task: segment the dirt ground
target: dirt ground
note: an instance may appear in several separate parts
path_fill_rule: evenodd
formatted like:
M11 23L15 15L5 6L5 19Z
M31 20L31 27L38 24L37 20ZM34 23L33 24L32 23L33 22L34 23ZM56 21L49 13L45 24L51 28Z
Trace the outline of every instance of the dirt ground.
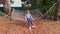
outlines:
M35 20L34 23L36 27L35 29L29 30L28 28L28 24L24 21L14 20L10 21L9 19L5 18L4 19L0 19L0 34L60 34L60 21L54 21L45 19Z

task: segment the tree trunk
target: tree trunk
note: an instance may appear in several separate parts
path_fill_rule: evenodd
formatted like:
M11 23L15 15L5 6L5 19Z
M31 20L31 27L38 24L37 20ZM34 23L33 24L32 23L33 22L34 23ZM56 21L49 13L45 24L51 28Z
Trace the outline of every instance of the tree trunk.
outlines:
M56 9L55 10L54 17L54 21L57 21L58 14L59 6L59 1L57 0Z
M11 12L10 0L7 0L7 9L9 16Z
M10 0L6 0L4 4L4 10L6 14L10 15L11 9L10 4Z
M6 1L3 5L4 5L3 8L4 6L4 11L7 15L7 8Z

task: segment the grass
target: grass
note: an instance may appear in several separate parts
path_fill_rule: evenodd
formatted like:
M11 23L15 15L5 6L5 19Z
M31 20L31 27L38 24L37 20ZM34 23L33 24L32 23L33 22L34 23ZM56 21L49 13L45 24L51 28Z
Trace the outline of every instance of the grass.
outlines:
M5 15L1 10L0 12L0 16L5 16Z

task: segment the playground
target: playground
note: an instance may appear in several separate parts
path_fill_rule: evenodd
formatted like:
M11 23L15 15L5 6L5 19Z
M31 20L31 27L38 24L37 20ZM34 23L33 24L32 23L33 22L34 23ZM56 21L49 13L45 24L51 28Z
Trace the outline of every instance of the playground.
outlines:
M35 29L30 30L26 27L28 27L28 25L25 21L13 20L11 21L7 18L3 18L5 19L0 19L0 34L60 34L60 21L58 20L59 21L54 21L46 19L35 20L34 23L36 27Z
M27 7L23 7L26 9L22 10L17 10L13 8L10 7L10 0L3 0L5 1L1 0L0 0L1 2L0 3L4 5L3 6L4 10L3 8L4 12L0 11L0 34L60 34L60 18L59 20L60 12L59 13L60 9L59 6L60 8L60 2L57 1L57 3L53 3L53 4L45 13L40 11L38 7L35 6L35 8L31 10L31 9L28 8L31 6ZM36 27L34 28L31 29L33 30L29 30L27 21L25 19L25 11L27 11L27 8L29 10L31 15L32 15L33 19L32 20L34 24ZM30 5L29 3L28 5ZM24 6L25 6L25 5L24 4ZM47 18L46 19L46 17L47 17Z
M12 19L11 21L9 17L7 17L7 14L6 17L3 16L3 17L0 17L1 19L0 19L0 34L60 34L60 20L57 20L57 21L53 21L53 19L44 19L37 16L36 17L37 13L35 11L33 11L35 14L31 13L34 18L33 22L36 27L37 27L31 30L28 29L28 23L24 20L24 12L15 12L14 16L15 18ZM36 15L35 14L36 14ZM34 17L35 16L35 17Z

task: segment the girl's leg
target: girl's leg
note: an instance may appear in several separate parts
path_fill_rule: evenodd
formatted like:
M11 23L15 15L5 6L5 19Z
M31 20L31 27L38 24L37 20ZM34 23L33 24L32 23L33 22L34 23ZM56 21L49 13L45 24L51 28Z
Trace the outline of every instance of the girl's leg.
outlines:
M34 25L32 19L30 19L30 24L33 26Z
M31 26L30 19L27 19L29 30L31 30Z
M35 27L32 20L30 20L30 22L32 26L32 28L36 28Z
M30 22L28 18L27 20L28 24L28 26L30 26Z

